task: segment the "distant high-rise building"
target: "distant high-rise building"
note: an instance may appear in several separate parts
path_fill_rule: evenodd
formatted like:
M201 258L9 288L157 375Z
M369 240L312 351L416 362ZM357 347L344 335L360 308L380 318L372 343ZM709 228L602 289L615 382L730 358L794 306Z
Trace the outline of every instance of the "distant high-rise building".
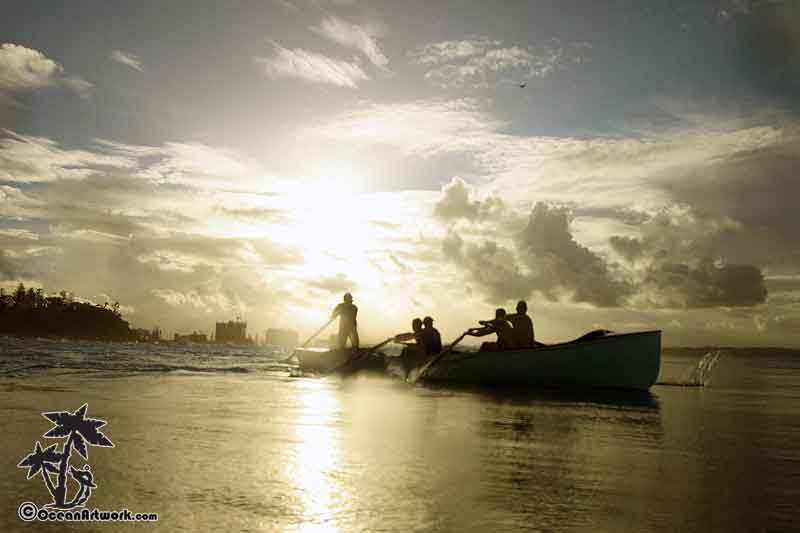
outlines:
M266 330L264 344L268 346L274 346L283 348L287 350L291 350L297 347L298 343L298 332L290 329L271 328Z
M224 343L245 344L249 342L246 336L246 330L247 322L237 320L236 321L220 322L216 322L215 339L216 343Z

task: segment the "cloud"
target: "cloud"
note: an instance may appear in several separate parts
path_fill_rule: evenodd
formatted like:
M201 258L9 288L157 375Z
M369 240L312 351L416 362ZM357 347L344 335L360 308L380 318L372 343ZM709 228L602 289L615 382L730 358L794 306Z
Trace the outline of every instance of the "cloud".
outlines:
M91 90L94 86L93 84L81 78L73 76L70 76L63 78L62 83L77 95L84 99L88 99L91 94Z
M749 122L694 119L697 124L661 133L623 138L590 138L531 136L508 133L508 124L483 111L475 99L462 98L453 100L435 99L396 104L360 104L358 108L344 111L321 125L305 130L310 142L329 143L335 148L346 143L354 150L389 147L404 157L429 158L459 156L470 171L479 173L484 183L483 192L492 191L509 203L538 200L571 204L582 210L612 209L619 214L626 212L628 220L645 219L648 213L674 201L669 183L682 181L683 174L754 151L780 145L797 135L778 125Z
M61 180L85 180L93 176L125 173L129 176L160 183L216 190L263 192L266 180L257 163L230 149L210 146L195 142L168 142L160 146L129 145L105 140L96 140L94 146L83 150L65 149L57 142L48 138L23 135L7 130L0 130L0 180L10 182L40 183Z
M445 257L467 271L472 281L478 284L492 303L528 297L535 291L554 301L564 297L574 302L586 302L599 307L621 306L632 291L630 284L613 273L603 258L576 242L569 228L570 220L566 209L537 203L529 214L527 221L509 236L507 229L502 223L483 225L480 231L480 244L469 242L451 229L442 241L442 252ZM435 210L438 217L446 219L457 217L476 221L483 205L470 199L470 191L461 180L455 179L445 186Z
M714 244L740 262L750 256L768 264L797 263L797 229L800 225L800 215L793 200L800 194L800 182L797 178L797 169L800 164L800 128L784 128L774 141L720 156L701 166L686 166L677 168L667 176L659 176L654 184L668 193L675 202L689 205L708 219L730 219L741 226L735 234L721 234Z
M267 221L279 223L287 221L287 213L283 210L278 208L264 207L239 207L235 208L222 208L221 212L228 216L246 221Z
M476 101L469 99L453 100L427 100L396 104L360 104L358 108L340 114L322 125L307 129L307 133L319 139L343 142L361 143L365 145L385 145L399 148L407 154L424 157L455 152L485 152L493 142L503 140L495 136L497 131L504 123L479 110Z
M655 299L659 305L669 307L708 308L713 307L748 307L764 303L768 295L761 270L753 265L715 264L710 258L704 258L694 266L682 263L660 262L652 268L648 269L644 284L655 289L656 293Z
M534 286L544 293L560 288L564 288L572 292L571 299L576 302L588 302L600 307L620 306L632 291L630 284L613 274L605 260L594 252L576 242L569 228L570 220L566 209L549 206L543 203L537 203L530 214L527 225L516 237L517 246L529 270Z
M312 287L320 289L332 293L343 293L347 291L352 291L357 287L357 283L349 278L344 273L337 273L335 276L323 277L317 280L310 281L308 284Z
M560 70L565 70L589 61L590 44L583 42L564 44L557 40L548 45L536 46L503 46L502 42L483 37L478 37L455 41L445 41L427 44L411 53L412 61L429 68L424 77L431 83L442 88L485 88L494 87L501 83L517 83L549 76Z
M324 55L297 48L290 50L274 43L275 54L271 57L257 57L256 62L262 65L267 76L274 79L281 78L294 78L316 83L326 84L349 88L357 88L359 82L370 79L357 63L334 59Z
M492 303L500 303L538 293L550 300L586 303L602 308L616 307L634 309L683 309L721 307L752 307L765 303L768 291L759 266L728 261L715 244L720 238L743 230L734 220L701 215L687 207L670 209L637 224L639 237L614 235L609 239L610 249L624 259L623 263L613 262L613 257L602 255L577 241L571 229L573 212L567 208L537 202L524 223L504 206L504 211L481 218L482 203L472 199L474 193L462 180L454 179L444 187L434 210L437 217L446 222L461 220L460 230L450 228L441 241L441 252L445 259L458 266Z
M88 97L92 84L76 75L64 76L64 68L59 64L36 50L12 43L4 43L0 48L0 98L5 92L5 99L13 103L12 94L25 91L62 85L84 98Z
M0 249L0 280L15 280L18 276L18 268L14 261L9 257L5 251Z
M520 270L515 254L509 249L500 245L496 241L486 240L479 244L468 243L457 234L451 230L442 242L442 252L445 258L453 262L468 273L470 281L477 284L489 302L498 304L515 299L524 298L531 294L534 288L531 278L524 272Z
M480 217L489 217L498 215L504 207L502 200L491 196L482 202L470 200L474 190L460 177L453 177L450 182L442 188L442 196L434 207L434 216L447 220L462 218L470 220L474 220Z
M343 46L357 50L363 54L377 67L384 68L388 65L388 59L382 51L377 41L378 28L371 26L363 26L350 23L339 18L331 16L322 20L319 26L310 28L312 31Z
M664 210L639 227L639 237L611 236L610 246L627 261L627 276L637 284L637 293L633 303L650 307L685 308L730 307L750 307L765 303L768 292L761 269L753 264L739 264L727 260L728 253L718 244L720 240L741 234L746 229L731 219L697 212L693 208L685 206Z
M731 55L738 73L749 86L760 92L762 96L771 99L777 98L795 109L800 103L800 60L800 6L797 2L737 0L727 10L728 15L723 19L727 26L725 35L730 41Z
M0 48L0 89L13 92L56 85L58 76L63 72L63 67L54 61L44 56L41 52L11 43L5 43Z
M0 130L0 180L10 182L43 182L61 179L83 179L98 172L102 168L133 168L136 162L128 157L82 150L70 150L61 148L58 143L48 138L17 134L9 130Z
M226 187L234 189L238 186L257 187L259 179L252 174L257 172L255 164L232 150L210 146L194 142L168 142L154 152L146 152L151 155L157 154L155 160L141 169L138 175L155 181L184 184L196 187Z
M27 195L21 189L7 185L0 185L0 217L5 217L11 219L24 219L29 218L35 214L44 204L43 202Z
M118 50L113 50L111 53L111 58L115 61L121 64L129 67L140 72L145 71L141 57L126 51Z
M633 262L643 254L643 245L639 239L632 237L620 236L614 235L609 238L610 246L629 262Z
M501 42L488 39L487 36L454 41L445 41L427 44L409 54L418 63L424 65L437 65L476 56L484 55L487 50L496 48L500 46Z

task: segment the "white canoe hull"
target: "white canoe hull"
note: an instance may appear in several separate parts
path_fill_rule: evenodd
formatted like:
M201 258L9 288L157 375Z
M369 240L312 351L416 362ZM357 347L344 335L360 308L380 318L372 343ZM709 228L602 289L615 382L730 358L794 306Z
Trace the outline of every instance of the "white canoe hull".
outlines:
M647 390L656 382L660 368L661 336L660 330L634 333L610 335L592 340L564 343L529 349L495 352L454 352L446 354L428 368L420 378L426 381L480 384L485 385L528 385L558 387L596 387Z
M347 372L366 370L378 370L383 371L384 367L383 358L378 354L372 353L366 348L359 349L357 354L351 349L338 349L298 348L294 353L298 361L301 372L327 373L336 370Z

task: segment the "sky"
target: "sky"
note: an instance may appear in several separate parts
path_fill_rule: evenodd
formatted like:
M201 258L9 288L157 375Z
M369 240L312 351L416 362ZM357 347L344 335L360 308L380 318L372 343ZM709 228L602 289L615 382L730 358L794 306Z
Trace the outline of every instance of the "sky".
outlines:
M252 336L269 327L297 328L304 336L323 324L346 290L354 294L362 339L375 341L409 329L412 317L431 315L446 342L502 307L512 311L518 299L527 299L539 341L556 343L599 327L622 332L661 328L666 345L759 345L800 347L800 14L800 3L779 0L649 1L466 1L272 0L229 2L6 1L0 23L0 286L12 288L20 282L54 292L64 289L93 302L119 301L125 318L135 327L160 326L165 333L212 330L214 322L242 316Z

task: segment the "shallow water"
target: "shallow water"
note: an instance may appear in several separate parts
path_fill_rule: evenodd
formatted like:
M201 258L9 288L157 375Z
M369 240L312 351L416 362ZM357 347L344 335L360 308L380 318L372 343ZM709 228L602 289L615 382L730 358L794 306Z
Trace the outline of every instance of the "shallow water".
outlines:
M0 396L5 440L0 469L0 531L47 529L105 530L115 527L185 531L220 529L235 531L469 531L557 530L630 531L787 530L798 527L800 482L800 352L723 350L709 370L710 350L664 352L660 383L647 394L509 390L415 386L383 377L333 378L290 377L271 354L227 348L118 345L0 339ZM77 408L88 401L90 415L109 421L103 429L117 447L90 449L89 457L97 488L88 504L105 509L119 508L160 513L158 524L23 524L15 514L23 500L46 504L50 498L40 478L28 479L16 465L32 448L51 425L40 412Z

